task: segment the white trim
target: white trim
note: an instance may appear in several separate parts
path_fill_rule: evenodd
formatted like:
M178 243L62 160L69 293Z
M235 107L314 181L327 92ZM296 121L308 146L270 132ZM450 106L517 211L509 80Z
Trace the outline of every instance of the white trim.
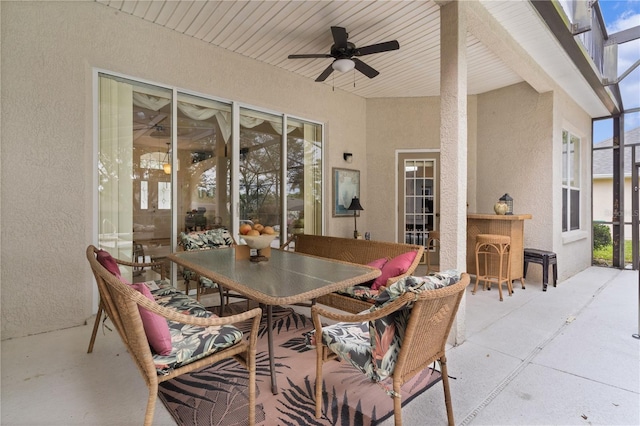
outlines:
M172 251L177 250L178 246L178 219L178 182L177 178L178 164L178 128L177 123L171 125L171 131L172 135L171 140L171 172L170 176L171 186L171 227L170 244ZM172 87L172 115L171 120L178 117L178 91L176 87ZM169 272L171 283L177 283L178 278L177 273L178 269L174 262L170 262L170 268Z
M287 114L283 114L281 118L282 120L281 145L281 159L280 164L285 166L280 168L280 185L281 207L280 218L284 221L280 225L280 233L279 231L280 244L284 243L287 239L287 218L288 198L287 185L288 187L287 173L288 167L286 167L288 163L287 151L288 143L288 118Z
M581 240L588 239L589 237L589 233L585 231L581 230L574 230L570 231L564 232L562 234L562 242L564 245L572 243Z
M99 182L98 175L99 131L99 71L94 68L92 72L92 86L93 98L92 105L93 120L92 143L92 175L91 180L92 184L91 193L91 241L94 246L98 247L98 221L99 195L97 190ZM97 313L99 305L99 293L95 279L92 273L92 301L91 314Z
M237 103L232 103L232 120L231 155L232 160L231 167L231 178L232 185L230 195L231 193L231 206L234 207L230 209L231 217L230 229L233 236L237 235L239 231L235 225L239 223L240 217L240 198L239 189L240 147L240 105Z

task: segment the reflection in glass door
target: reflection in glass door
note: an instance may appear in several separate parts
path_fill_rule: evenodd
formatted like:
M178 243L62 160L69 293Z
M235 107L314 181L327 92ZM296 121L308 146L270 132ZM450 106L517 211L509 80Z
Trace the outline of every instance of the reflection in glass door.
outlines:
M281 223L281 216L280 211L282 192L281 158L282 150L282 117L240 107L240 151L239 176L240 220L254 225L259 224L280 229Z
M125 260L149 260L158 246L162 246L157 255L170 252L169 244L171 232L171 172L167 173L166 166L170 167L168 154L171 140L171 112L172 91L120 78L99 74L99 87L98 224L98 246L108 251L115 257ZM128 279L144 280L141 269L121 271Z
M230 201L231 187L231 152L230 148L232 131L231 118L231 105L195 96L178 93L177 124L178 139L177 148L177 224L179 232L201 231L219 228L231 229Z

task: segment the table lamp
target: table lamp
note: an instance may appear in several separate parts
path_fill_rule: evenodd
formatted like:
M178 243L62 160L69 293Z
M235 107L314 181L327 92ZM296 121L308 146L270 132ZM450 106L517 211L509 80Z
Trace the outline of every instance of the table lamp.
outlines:
M364 210L359 201L358 197L354 196L349 207L346 209L354 212L354 238L358 238L357 223L357 211L361 211Z

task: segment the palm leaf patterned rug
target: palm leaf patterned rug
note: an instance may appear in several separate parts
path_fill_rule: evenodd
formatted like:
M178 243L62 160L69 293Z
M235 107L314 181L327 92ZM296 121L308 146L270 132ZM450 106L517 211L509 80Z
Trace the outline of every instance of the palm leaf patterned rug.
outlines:
M393 401L381 386L368 380L366 376L345 362L331 361L324 364L323 415L321 419L315 419L315 351L306 348L304 334L314 328L311 319L297 313L290 308L274 307L272 327L274 336L274 348L279 394L273 395L270 388L270 377L267 346L267 332L264 317L261 324L258 341L257 366L257 378L256 425L374 425L393 415ZM159 397L179 425L248 425L247 371L234 360L225 360L201 370L186 374L160 384ZM440 372L427 369L402 386L403 406L440 380Z

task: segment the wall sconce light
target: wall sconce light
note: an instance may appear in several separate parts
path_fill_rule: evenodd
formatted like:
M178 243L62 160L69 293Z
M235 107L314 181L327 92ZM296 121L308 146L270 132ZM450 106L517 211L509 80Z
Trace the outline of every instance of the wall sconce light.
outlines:
M347 163L352 163L353 159L353 154L349 152L346 152L342 154L344 159Z

